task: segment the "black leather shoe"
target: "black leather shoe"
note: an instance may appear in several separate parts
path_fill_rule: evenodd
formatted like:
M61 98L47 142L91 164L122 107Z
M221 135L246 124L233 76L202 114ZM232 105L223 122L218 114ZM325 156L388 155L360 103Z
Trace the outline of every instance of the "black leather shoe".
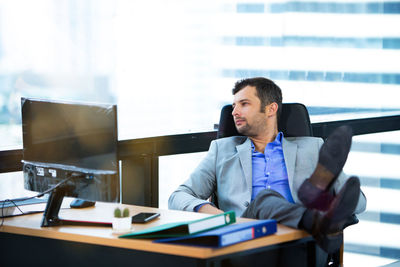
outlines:
M333 184L342 170L350 150L352 138L352 131L350 127L346 126L341 126L336 129L328 138L321 148L319 154L319 158L317 166L310 178L305 180L298 190L298 197L306 207L322 210L327 210L333 198L333 196L330 190Z
M317 241L318 246L323 249L323 250L329 254L331 254L336 252L339 250L343 243L343 232L339 232L332 234L328 235L324 235L320 237Z
M332 202L328 211L323 213L317 211L314 213L314 217L312 229L312 234L318 244L323 249L329 253L331 253L339 249L343 239L340 235L343 230L348 224L349 219L353 215L357 205L360 193L360 180L356 177L350 177L346 182L338 194Z

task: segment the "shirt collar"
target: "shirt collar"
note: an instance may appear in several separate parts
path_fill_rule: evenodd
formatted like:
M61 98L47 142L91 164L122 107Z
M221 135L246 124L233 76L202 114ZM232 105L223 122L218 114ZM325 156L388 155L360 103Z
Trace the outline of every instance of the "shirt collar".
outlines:
M278 133L274 141L268 144L271 144L273 146L281 146L282 142L283 134L283 132L278 132ZM252 152L256 152L254 144L250 138L251 144ZM266 148L268 145L267 143L267 145Z

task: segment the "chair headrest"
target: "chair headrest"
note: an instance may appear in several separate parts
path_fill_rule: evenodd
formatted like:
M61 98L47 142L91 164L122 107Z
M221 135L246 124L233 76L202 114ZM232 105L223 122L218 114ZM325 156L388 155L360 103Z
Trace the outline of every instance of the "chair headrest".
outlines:
M279 131L282 131L285 137L312 136L313 136L312 129L309 116L307 109L303 104L299 103L283 103L282 106L282 110L280 118L278 122L278 127ZM232 136L238 136L242 135L238 133L233 120L232 111L232 105L227 105L222 108L221 113L218 131L217 138L220 138Z

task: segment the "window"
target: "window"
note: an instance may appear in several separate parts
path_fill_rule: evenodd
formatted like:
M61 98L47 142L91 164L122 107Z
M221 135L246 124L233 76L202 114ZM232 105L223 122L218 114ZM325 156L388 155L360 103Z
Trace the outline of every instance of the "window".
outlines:
M0 5L0 86L0 115L2 146L21 146L20 119L20 96L96 102L117 102L119 110L120 139L125 139L212 130L217 121L220 107L232 101L230 90L237 79L254 76L266 76L276 81L283 88L285 102L301 102L308 105L313 122L344 118L399 113L399 104L396 97L400 82L400 76L398 67L400 38L396 25L400 24L399 3L390 1L371 2L359 0L349 3L345 1L203 1L163 0L141 1L56 1L44 0L36 1L3 1Z

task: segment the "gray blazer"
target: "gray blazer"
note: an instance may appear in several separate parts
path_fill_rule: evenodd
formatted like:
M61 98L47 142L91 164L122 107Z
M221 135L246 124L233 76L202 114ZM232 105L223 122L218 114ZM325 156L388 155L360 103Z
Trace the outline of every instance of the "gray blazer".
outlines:
M226 211L234 210L237 215L241 215L250 203L252 191L252 159L251 142L249 138L242 136L235 136L212 141L208 153L188 179L173 192L169 199L169 208L173 209L191 211L198 205L206 202L213 192L217 192L219 209ZM295 203L301 203L298 197L297 192L302 182L313 173L318 161L319 150L323 143L322 138L310 137L295 137L291 138L283 138L282 145L288 176L290 189ZM356 209L356 214L364 211L366 207L366 200L364 194L362 193ZM334 184L335 191L337 192L348 177L342 172Z

